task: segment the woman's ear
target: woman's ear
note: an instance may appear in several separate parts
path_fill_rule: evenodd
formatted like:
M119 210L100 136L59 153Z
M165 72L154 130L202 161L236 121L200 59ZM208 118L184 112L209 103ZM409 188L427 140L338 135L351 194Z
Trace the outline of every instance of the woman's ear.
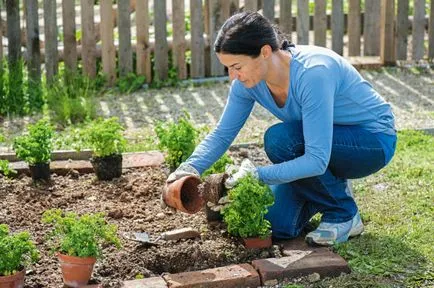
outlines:
M261 56L265 59L266 59L271 56L272 52L271 46L267 44L263 46L262 45L261 52Z

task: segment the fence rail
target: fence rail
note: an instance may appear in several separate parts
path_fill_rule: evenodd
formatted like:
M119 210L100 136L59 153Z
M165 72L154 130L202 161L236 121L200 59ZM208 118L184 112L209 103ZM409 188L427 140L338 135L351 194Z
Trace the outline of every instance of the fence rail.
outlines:
M0 35L0 56L7 55L9 61L16 61L24 53L30 78L40 81L42 66L49 81L58 73L59 61L64 61L65 67L74 72L80 62L86 75L96 77L98 59L110 85L118 78L133 72L145 76L148 82L156 79L163 80L169 77L170 67L176 68L178 79L225 75L225 71L213 52L211 46L222 23L232 14L241 9L257 10L277 24L296 44L313 44L327 47L344 56L379 56L384 64L394 64L398 60L417 60L434 58L434 0L364 0L339 0L279 0L191 0L187 1L177 0L132 0L128 1L98 0L42 0L6 0L1 8ZM2 50L7 47L7 54Z

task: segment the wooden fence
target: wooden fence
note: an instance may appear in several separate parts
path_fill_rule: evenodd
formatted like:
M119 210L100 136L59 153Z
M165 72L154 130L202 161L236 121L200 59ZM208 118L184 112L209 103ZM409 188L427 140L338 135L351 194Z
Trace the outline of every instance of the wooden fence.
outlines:
M42 0L6 0L3 5L0 31L7 39L7 56L9 61L16 61L24 51L30 78L41 79L41 62L49 80L58 72L59 61L63 61L69 70L76 71L79 58L85 74L94 77L97 72L97 59L101 59L102 69L110 84L131 72L146 76L148 82L154 79L168 79L170 62L176 69L178 79L225 75L224 69L211 49L219 28L229 16L240 9L251 10L261 10L263 15L275 22L297 44L313 44L327 47L345 56L380 56L384 64L393 64L398 60L417 60L434 58L434 1L424 0L412 0L414 15L409 15L409 0L365 0L363 7L360 0L282 0L278 1L270 0L172 0L168 1L158 0L98 0ZM3 57L3 41L0 41L0 56Z

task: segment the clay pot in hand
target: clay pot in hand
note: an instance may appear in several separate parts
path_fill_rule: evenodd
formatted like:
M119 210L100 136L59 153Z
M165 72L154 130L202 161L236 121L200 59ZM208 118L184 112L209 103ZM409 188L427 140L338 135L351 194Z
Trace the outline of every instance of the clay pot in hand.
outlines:
M201 183L201 179L196 176L186 176L166 185L163 192L163 200L167 205L177 209L177 210L191 214L198 212L204 204L204 200L199 190L199 186Z
M12 275L8 276L0 276L0 288L20 288L24 287L24 281L25 273L25 269L22 269L22 270Z
M57 255L60 262L64 284L69 287L80 287L86 285L90 279L92 274L94 265L96 261L96 257L79 257L66 255L59 253Z

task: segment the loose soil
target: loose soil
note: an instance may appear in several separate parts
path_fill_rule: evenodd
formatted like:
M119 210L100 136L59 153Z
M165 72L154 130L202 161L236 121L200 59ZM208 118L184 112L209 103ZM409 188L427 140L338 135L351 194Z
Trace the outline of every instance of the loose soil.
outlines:
M49 226L40 222L42 213L48 209L55 208L82 213L106 212L108 221L117 225L123 248L103 247L104 258L98 260L90 283L101 283L105 287L121 287L121 281L134 279L139 275L146 277L156 276L165 273L173 273L198 270L251 261L255 259L281 256L281 247L275 246L268 249L252 250L245 249L240 239L228 236L223 223L207 224L205 213L201 211L193 215L181 213L174 213L168 209L161 209L159 202L160 195L169 171L164 167L125 170L120 178L105 182L97 180L94 174L80 175L73 170L66 176L52 175L52 183L33 185L30 177L24 176L11 180L0 177L0 222L9 225L12 232L29 230L42 255L38 263L27 268L26 287L63 287L60 270L57 258L51 254L45 238L49 230ZM123 233L132 231L141 232L145 231L155 236L168 230L183 227L192 227L200 231L200 236L194 239L173 241L158 240L158 246L148 246L122 238ZM243 158L248 157L258 164L266 163L266 156L256 146L247 148L234 149L231 154L236 157L238 163Z

